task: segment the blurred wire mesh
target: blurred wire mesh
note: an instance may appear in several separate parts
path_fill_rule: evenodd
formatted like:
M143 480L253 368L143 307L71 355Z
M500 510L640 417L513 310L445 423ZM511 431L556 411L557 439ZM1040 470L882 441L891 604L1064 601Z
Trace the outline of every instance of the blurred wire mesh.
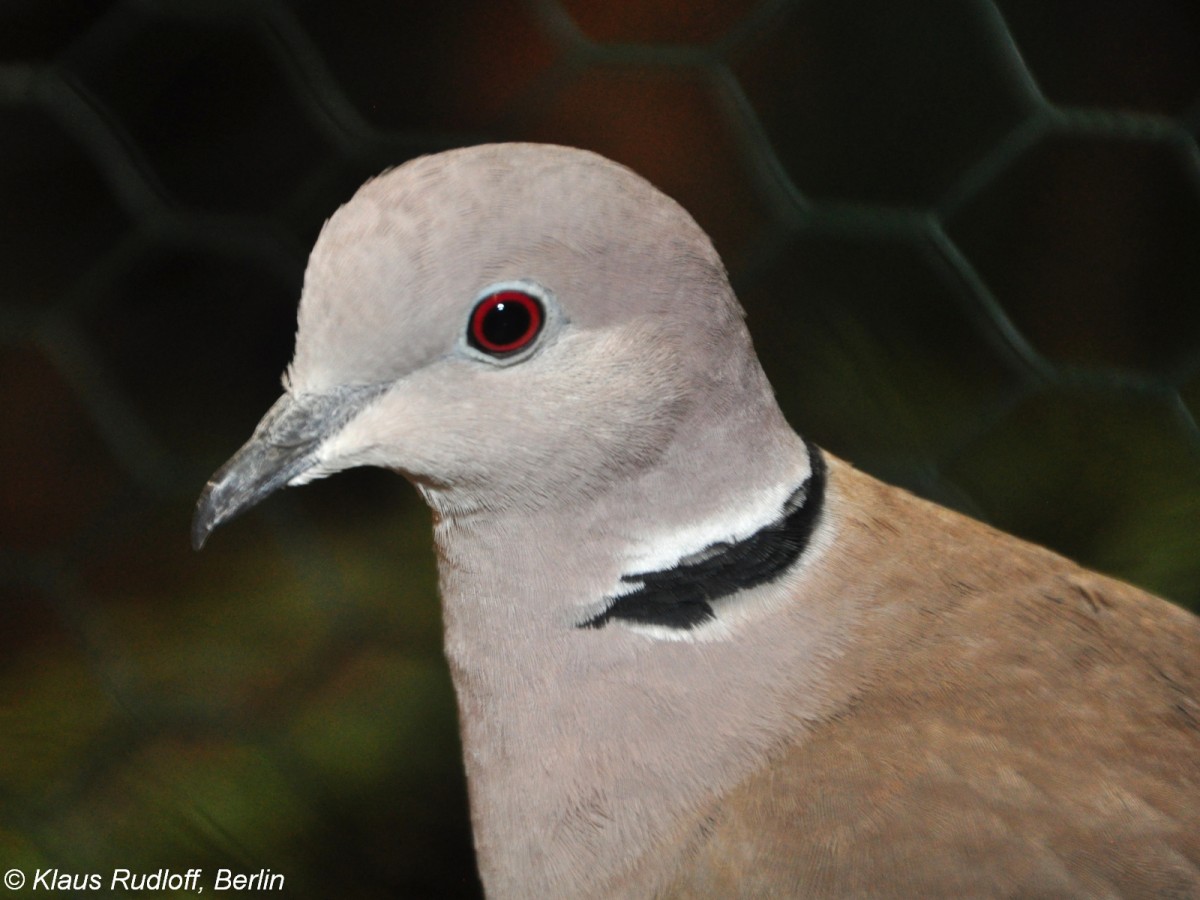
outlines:
M306 251L325 217L366 177L418 154L484 140L525 139L587 146L632 166L690 208L726 257L768 372L795 427L863 468L1195 608L1200 599L1200 8L1192 1L1044 3L1039 0L692 0L451 0L442 3L292 0L20 0L0 6L0 481L0 866L84 872L221 866L284 873L289 897L473 896L476 892L451 693L443 662L428 518L412 492L394 475L359 471L275 499L194 555L188 548L189 508L208 474L244 439L280 389Z

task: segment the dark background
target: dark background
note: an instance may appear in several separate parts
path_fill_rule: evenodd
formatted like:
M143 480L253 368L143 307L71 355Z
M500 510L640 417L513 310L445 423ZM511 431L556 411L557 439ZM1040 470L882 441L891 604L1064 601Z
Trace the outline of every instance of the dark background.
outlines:
M527 0L415 2L284 0L27 0L0 4L0 870L57 866L69 872L228 866L285 873L289 897L455 896L476 893L451 691L444 666L428 516L409 486L385 472L358 471L281 496L219 533L200 556L188 549L190 509L206 478L244 439L279 391L306 253L322 222L368 176L417 154L485 140L526 139L588 146L634 167L691 209L725 255L765 365L791 421L809 437L867 470L1195 608L1200 600L1200 13L1196 0L920 0Z

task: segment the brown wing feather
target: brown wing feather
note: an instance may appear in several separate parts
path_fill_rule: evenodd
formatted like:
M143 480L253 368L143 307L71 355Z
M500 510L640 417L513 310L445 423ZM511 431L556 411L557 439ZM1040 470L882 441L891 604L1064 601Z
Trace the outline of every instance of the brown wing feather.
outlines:
M669 896L940 897L1200 897L1200 619L1152 596L841 467L838 475L847 510L871 510L871 517L849 518L833 566L843 565L848 590L870 591L875 599L856 648L842 662L849 679L868 673L848 708L797 740L735 791L714 803L694 829L694 848Z

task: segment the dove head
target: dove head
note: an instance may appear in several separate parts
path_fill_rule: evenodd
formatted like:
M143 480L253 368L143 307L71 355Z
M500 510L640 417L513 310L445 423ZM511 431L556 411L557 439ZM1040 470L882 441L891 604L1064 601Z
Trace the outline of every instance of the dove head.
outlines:
M294 358L284 379L286 393L261 422L250 441L208 482L192 532L198 545L213 528L279 488L359 465L383 466L401 472L417 483L436 510L449 514L485 508L533 508L598 492L653 465L676 444L682 424L700 415L712 418L769 394L718 255L707 237L683 208L629 170L590 152L546 145L504 144L467 148L417 159L369 181L327 222L311 254L304 280Z

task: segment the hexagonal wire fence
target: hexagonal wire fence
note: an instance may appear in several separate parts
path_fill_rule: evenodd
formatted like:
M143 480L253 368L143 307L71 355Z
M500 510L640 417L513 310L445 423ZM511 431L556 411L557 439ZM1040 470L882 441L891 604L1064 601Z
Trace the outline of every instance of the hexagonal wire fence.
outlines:
M688 5L646 0L456 0L444 3L46 0L0 11L0 261L0 382L4 393L0 738L0 864L73 873L233 868L285 874L289 896L448 896L476 894L451 694L443 662L427 514L399 478L361 471L276 498L193 555L187 546L189 509L206 477L243 440L274 397L289 351L304 256L322 221L368 176L420 153L497 138L551 141L589 147L632 166L689 207L725 255L765 365L791 421L808 436L867 470L1194 607L1200 594L1200 165L1200 9L1188 2L1046 4L1033 1L705 0Z

